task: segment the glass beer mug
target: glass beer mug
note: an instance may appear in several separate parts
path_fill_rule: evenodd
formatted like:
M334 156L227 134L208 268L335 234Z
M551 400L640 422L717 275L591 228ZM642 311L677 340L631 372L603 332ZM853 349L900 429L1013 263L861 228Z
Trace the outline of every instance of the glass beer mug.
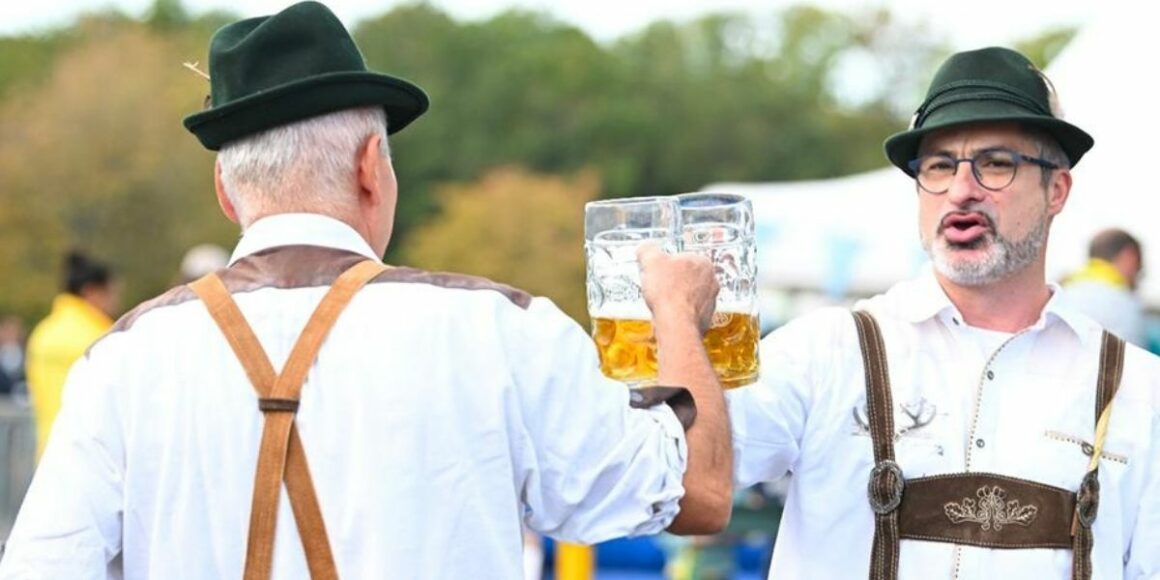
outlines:
M704 344L723 388L734 388L756 382L759 370L758 349L760 334L757 297L755 227L751 201L740 195L717 193L690 193L676 196L679 204L682 227L680 242L681 250L705 255L713 262L720 289L712 326L704 336Z
M587 271L586 281L589 313L593 323L593 337L598 349L602 370L605 375L635 387L655 384L657 376L656 342L653 333L650 313L641 291L639 266L636 255L637 247L645 241L655 242L668 251L676 251L679 245L680 218L677 200L671 197L642 197L617 199L591 202L585 205L585 244Z

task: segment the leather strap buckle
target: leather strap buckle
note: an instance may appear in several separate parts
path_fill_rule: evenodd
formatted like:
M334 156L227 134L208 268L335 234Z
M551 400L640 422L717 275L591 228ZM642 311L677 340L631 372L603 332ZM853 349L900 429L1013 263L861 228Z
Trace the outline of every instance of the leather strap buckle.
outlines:
M295 399L271 398L259 398L258 403L258 407L263 413L270 412L283 412L296 413L299 406L299 401Z
M1090 528L1097 516L1099 504L1099 495L1100 487L1098 479L1098 470L1092 470L1085 475L1076 494L1076 512L1079 523L1086 528Z
M882 460L872 468L868 483L868 496L870 505L874 513L881 515L889 514L898 508L901 503L904 486L904 481L902 471L899 465L893 460Z

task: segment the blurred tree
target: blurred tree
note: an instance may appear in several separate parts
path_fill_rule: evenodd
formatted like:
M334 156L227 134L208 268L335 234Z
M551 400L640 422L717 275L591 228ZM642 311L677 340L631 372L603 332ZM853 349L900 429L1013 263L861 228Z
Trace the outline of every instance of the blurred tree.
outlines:
M594 171L582 171L569 178L534 174L516 166L490 170L476 183L443 185L437 194L444 208L442 214L415 230L401 251L404 261L426 269L462 272L487 277L551 299L574 319L587 324L583 232L583 204L599 197L599 178Z
M1074 37L1078 30L1076 27L1060 27L1048 30L1038 35L1015 43L1014 48L1024 54L1040 69L1044 69L1067 45Z
M590 166L593 195L618 196L678 193L721 181L758 181L823 178L882 166L881 140L906 123L945 47L918 28L897 22L885 9L845 15L800 5L758 19L722 13L683 23L660 21L616 42L599 44L577 29L538 12L508 11L478 22L458 22L430 4L416 2L359 23L353 31L371 67L414 80L432 95L431 112L392 142L401 200L390 260L411 246L411 230L447 221L440 208L467 195L432 194L445 183L495 184L499 174L520 187L549 174L570 175ZM209 85L179 65L186 61L204 61L210 34L237 16L223 11L190 16L180 0L156 0L142 22L111 10L83 15L72 26L38 36L0 38L0 268L21 274L0 282L0 308L43 308L55 286L59 251L76 244L123 267L131 300L163 290L185 248L202 240L228 244L235 231L220 215L212 199L212 156L181 128L180 119L199 108ZM1044 63L1070 35L1051 30L1021 48ZM455 235L418 239L428 256L431 244L455 241ZM507 165L527 168L489 175L491 168ZM582 215L577 204L569 219L579 228Z
M412 79L427 90L432 100L431 112L396 139L395 153L401 191L395 236L398 242L406 241L410 228L431 216L439 208L430 193L435 185L444 181L476 179L493 166L516 163L544 172L569 172L593 162L593 137L602 128L597 117L608 108L607 78L613 63L602 49L576 28L562 24L542 14L516 11L505 12L485 22L460 24L428 4L400 7L381 17L360 23L354 33L371 67Z
M179 29L188 25L191 20L188 13L180 0L154 0L153 4L146 15L146 23L155 29L165 31Z
M52 69L53 61L68 39L66 34L58 32L41 35L29 35L0 38L0 100L4 99L11 90L24 84L39 82L48 77Z
M179 121L205 93L205 82L180 66L184 52L175 41L160 37L138 23L104 24L93 40L82 41L62 55L44 84L11 96L0 109L0 221L4 239L0 270L19 274L0 279L0 307L26 313L45 308L57 284L59 257L66 248L77 246L112 263L124 277L128 305L150 296L172 283L181 256L187 247L202 241L227 242L235 228L220 216L212 192L212 160L183 129Z

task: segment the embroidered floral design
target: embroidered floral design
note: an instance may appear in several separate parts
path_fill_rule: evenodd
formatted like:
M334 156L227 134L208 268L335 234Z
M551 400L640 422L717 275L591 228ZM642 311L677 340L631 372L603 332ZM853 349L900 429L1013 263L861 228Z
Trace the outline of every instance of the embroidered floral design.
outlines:
M963 498L961 503L951 502L944 504L945 513L954 525L965 522L979 523L985 532L993 527L995 531L1000 531L1003 526L1012 524L1028 527L1038 515L1038 507L1034 505L1021 506L1019 500L1006 501L1007 492L998 486L983 486L976 491L978 502L970 498Z

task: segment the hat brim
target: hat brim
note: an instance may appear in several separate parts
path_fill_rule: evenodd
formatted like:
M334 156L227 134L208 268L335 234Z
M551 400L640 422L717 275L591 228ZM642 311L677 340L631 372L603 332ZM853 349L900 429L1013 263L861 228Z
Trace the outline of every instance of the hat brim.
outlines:
M925 123L922 127L894 134L884 141L884 149L891 163L913 177L913 173L908 166L909 162L917 158L920 144L924 137L938 130L988 123L1015 123L1043 130L1053 136L1069 159L1070 164L1073 168L1094 143L1094 139L1083 130L1060 119L1027 113L1026 109L993 105L998 104L984 102L961 106Z
M275 87L186 117L182 123L207 149L216 151L229 142L278 126L320 115L346 109L378 105L384 107L388 120L388 134L395 134L427 111L429 101L425 93L414 84L392 76L368 72L341 72L321 75Z

